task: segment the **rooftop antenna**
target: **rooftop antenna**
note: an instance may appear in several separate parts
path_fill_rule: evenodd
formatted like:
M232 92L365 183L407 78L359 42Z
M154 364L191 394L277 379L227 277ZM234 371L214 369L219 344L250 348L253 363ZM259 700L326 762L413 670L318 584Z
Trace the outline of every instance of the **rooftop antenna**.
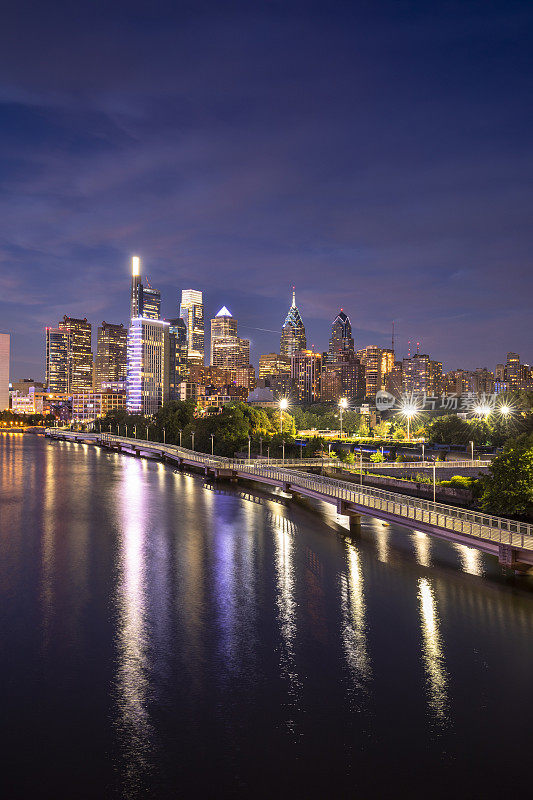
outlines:
M417 354L419 354L420 344L421 343L417 341Z
M409 338L408 343L408 358L411 358L411 341Z
M293 292L292 293L292 307L296 307L295 296L295 287L293 284L292 288Z
M146 280L147 288L152 288L151 284L150 284L147 276L145 279Z

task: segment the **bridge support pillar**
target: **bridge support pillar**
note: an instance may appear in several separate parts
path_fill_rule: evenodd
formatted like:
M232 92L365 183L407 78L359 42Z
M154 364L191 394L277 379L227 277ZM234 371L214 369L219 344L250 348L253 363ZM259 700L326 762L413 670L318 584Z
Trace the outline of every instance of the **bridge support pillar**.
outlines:
M349 520L349 527L351 535L358 535L361 531L361 515L350 508L346 501L339 499L337 502L337 512L339 515L348 516Z
M506 544L500 544L498 557L499 563L503 566L513 570L519 574L526 574L531 567L529 565L519 561L517 557L518 553L516 549L512 545Z

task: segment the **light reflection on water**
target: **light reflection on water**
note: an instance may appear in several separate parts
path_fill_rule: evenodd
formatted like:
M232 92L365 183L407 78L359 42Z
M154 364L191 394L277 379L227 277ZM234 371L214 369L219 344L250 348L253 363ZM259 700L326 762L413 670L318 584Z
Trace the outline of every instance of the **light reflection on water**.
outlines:
M418 596L420 607L420 614L422 634L422 653L427 681L428 702L431 710L436 720L443 724L447 718L447 677L439 628L439 620L434 592L430 583L426 578L420 578L418 583L419 589Z
M360 557L359 553L353 543L346 542L346 554L348 570L346 574L341 574L342 634L347 662L353 677L354 685L359 689L368 689L368 684L371 678L371 669L366 640L366 612L364 592L364 580Z
M133 458L123 461L123 485L120 494L122 502L119 564L120 574L118 586L118 657L117 686L120 718L119 723L125 773L123 777L127 796L132 796L149 766L149 755L153 731L147 706L148 686L148 634L146 622L146 572L147 554L145 548L145 538L148 509L144 501L144 470L139 461Z

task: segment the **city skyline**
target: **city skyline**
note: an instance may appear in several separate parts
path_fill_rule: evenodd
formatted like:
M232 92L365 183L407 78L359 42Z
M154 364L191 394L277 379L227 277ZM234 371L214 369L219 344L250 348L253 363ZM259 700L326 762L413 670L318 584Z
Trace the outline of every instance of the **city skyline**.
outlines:
M0 88L3 109L2 144L5 161L2 209L5 231L1 248L0 329L12 334L13 371L16 376L35 373L41 364L41 335L45 325L67 313L79 318L127 322L122 287L131 254L142 253L150 280L164 294L163 316L176 317L174 290L196 284L208 296L207 316L229 301L256 353L274 350L274 335L248 328L278 329L291 283L296 285L310 345L322 347L339 306L349 310L357 344L387 346L393 319L402 356L409 338L443 361L448 369L495 365L510 350L530 360L531 309L531 181L528 60L531 47L531 9L518 2L468 8L454 2L439 10L415 1L407 11L388 3L386 11L343 4L307 4L304 16L293 2L271 11L237 4L225 15L170 8L164 23L155 15L123 18L119 9L106 8L106 23L89 10L81 27L69 7L52 19L43 9L26 16L6 8L2 57L6 66ZM34 40L62 53L67 70L33 46ZM168 30L173 29L173 46L168 48Z

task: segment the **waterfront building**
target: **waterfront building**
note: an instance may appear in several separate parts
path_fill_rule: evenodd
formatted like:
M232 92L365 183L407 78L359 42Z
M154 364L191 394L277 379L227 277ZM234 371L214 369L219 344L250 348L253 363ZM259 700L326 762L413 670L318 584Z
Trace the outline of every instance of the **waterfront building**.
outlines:
M101 390L104 383L125 383L127 372L127 330L123 324L113 324L103 321L102 325L98 327L97 342L97 353L95 361L95 377L94 386L96 390Z
M138 317L132 319L128 335L127 401L127 408L130 413L154 414L168 398L169 388L169 322Z
M290 359L284 356L279 355L275 353L265 354L259 356L259 379L263 380L271 376L286 375L290 375L291 370Z
M180 383L189 377L188 357L187 329L184 321L181 317L169 319L169 400L179 400L179 387Z
M295 296L295 292L293 289L292 303L283 326L280 341L280 355L285 358L290 359L296 352L305 350L307 346L305 328L299 311L296 305Z
M43 414L45 393L41 390L36 390L33 386L28 389L27 395L16 390L12 391L11 398L11 408L14 413L19 414Z
M69 386L69 376L68 371L69 335L67 330L63 328L46 327L46 364L45 377L47 391L53 393L64 393L68 392Z
M204 312L202 292L194 289L182 290L182 294L180 308L180 317L184 320L187 330L188 360L190 364L195 363L204 364L205 343L204 326Z
M293 354L291 358L291 374L299 402L310 403L318 401L320 397L320 380L321 374L322 354L309 350L300 350Z
M183 401L188 400L199 400L203 397L205 397L206 391L206 386L193 381L182 381L178 386L178 399Z
M10 361L10 334L4 333L0 333L0 412L9 408L9 383Z
M122 409L126 407L126 391L97 391L93 392L72 393L72 421L85 422L104 416L111 411Z
M67 331L67 392L90 391L93 387L93 363L92 340L92 325L86 318L81 319L70 317L65 315L58 325L58 329Z

